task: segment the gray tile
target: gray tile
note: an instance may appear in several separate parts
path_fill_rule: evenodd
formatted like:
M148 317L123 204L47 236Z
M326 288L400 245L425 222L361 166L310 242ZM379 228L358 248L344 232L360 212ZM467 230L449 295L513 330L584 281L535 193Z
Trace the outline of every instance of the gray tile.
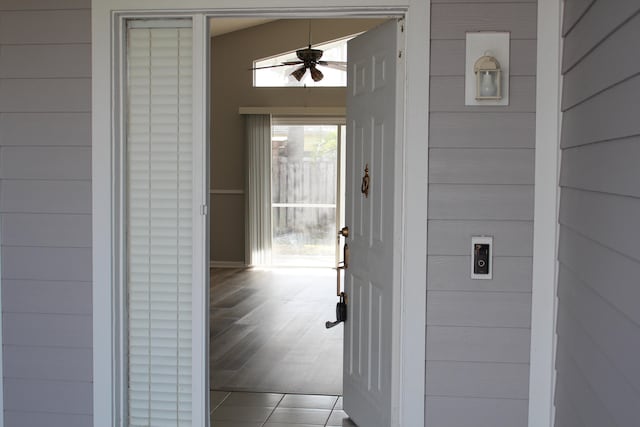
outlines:
M331 414L327 423L327 425L333 426L337 426L350 427L355 425L349 418L347 414L342 410L334 410Z
M212 420L211 425L211 427L260 427L264 426L262 422L248 422L226 421L218 421Z
M269 423L264 424L264 427L317 427L321 425L315 424L300 424L280 423L273 423L267 422ZM218 426L213 426L216 427Z
M288 394L283 398L281 403L277 406L280 408L299 408L322 409L333 409L337 399L337 396L311 395L306 395Z
M324 409L292 408L282 408L278 407L269 418L268 421L273 424L281 423L286 424L308 424L316 426L324 426L330 415L331 411Z
M244 422L265 422L272 412L274 408L266 407L249 407L227 406L221 406L212 412L212 420L215 421Z
M343 410L343 398L341 395L337 400L337 401L333 409L338 410Z
M282 399L284 394L268 393L235 392L232 392L223 403L222 407L230 406L241 407L266 407L275 408Z
M218 391L211 391L210 394L210 410L212 411L216 409L228 396L230 392Z

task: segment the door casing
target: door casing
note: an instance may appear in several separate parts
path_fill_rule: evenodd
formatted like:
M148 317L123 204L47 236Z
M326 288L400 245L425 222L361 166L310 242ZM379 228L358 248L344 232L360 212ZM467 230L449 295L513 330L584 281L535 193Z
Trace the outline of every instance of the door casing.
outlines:
M118 196L121 192L116 149L121 137L120 114L122 110L117 83L121 67L118 49L123 19L135 17L192 17L194 27L194 43L202 55L194 60L194 79L200 79L199 93L207 94L207 17L255 16L297 18L347 16L359 17L374 16L405 17L407 34L404 52L406 76L403 94L397 108L401 115L404 132L396 147L401 160L394 179L401 195L394 227L398 230L401 252L398 273L394 283L393 359L398 361L392 375L392 426L424 424L426 281L427 167L429 38L421 36L429 33L430 1L411 0L407 1L327 1L323 2L282 0L274 2L272 8L256 8L256 2L249 0L220 0L214 9L207 0L155 1L152 8L143 0L94 0L92 6L93 64L93 131L92 178L93 200L94 426L118 426L123 424L122 388L125 384L120 363L113 362L124 359L121 320L122 295L118 291L122 282L118 274L121 251L118 245ZM194 354L194 377L206 379L194 382L194 426L208 426L207 343L206 325L201 327L194 322ZM194 304L194 317L204 323L208 290L194 281L194 301L202 301L201 305ZM195 114L201 125L201 134L193 137L207 141L208 117L208 98L203 94L197 101L201 107ZM208 251L205 243L201 251Z

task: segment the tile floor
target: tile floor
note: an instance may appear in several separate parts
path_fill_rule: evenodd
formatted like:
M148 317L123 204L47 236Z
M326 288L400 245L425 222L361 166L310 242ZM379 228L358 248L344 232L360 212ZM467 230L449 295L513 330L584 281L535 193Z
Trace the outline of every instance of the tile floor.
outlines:
M315 427L319 426L334 427L357 427L350 419L342 409L342 396L267 393L212 391L210 395L211 411L211 427Z

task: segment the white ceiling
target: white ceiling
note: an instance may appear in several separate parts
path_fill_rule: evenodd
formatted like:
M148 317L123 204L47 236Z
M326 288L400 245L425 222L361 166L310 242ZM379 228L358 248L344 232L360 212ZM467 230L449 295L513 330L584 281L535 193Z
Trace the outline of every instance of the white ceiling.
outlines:
M213 37L224 34L259 25L269 22L274 21L274 19L254 18L213 18L210 20L211 36Z

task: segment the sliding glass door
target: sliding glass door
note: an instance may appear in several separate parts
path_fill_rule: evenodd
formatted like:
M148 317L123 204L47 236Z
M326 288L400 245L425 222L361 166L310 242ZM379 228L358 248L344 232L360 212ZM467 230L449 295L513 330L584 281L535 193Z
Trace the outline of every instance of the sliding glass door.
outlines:
M272 263L276 265L299 266L320 266L333 267L336 263L336 233L337 223L340 219L340 149L344 135L344 125L336 124L288 124L276 121L272 129L272 155L271 170L272 198Z

